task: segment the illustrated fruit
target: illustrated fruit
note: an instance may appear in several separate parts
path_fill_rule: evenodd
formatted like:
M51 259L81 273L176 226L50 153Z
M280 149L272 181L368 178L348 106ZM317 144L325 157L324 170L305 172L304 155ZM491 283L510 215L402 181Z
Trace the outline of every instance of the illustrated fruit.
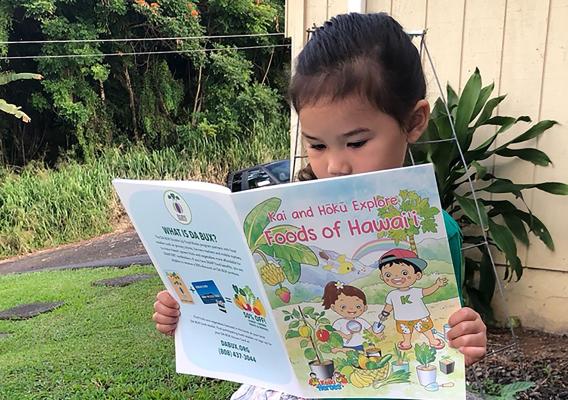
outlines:
M305 324L298 329L298 333L301 334L299 335L305 338L309 337L311 333L311 328Z
M358 369L355 369L350 376L350 380L353 385L358 388L362 388L370 386L372 384L373 380L372 376L368 374L365 374L362 370Z
M316 336L318 340L322 342L326 342L329 340L330 336L330 332L324 329L318 329L316 332Z
M340 371L341 374L347 377L348 377L353 373L354 369L354 367L350 365L345 365L347 366L342 367Z
M276 290L275 293L284 303L289 303L291 298L291 294L289 290L285 287L281 287Z
M246 310L246 306L248 305L245 298L242 295L238 294L237 296L237 293L234 297L234 304L241 309Z
M370 386L373 382L377 381L381 381L387 378L389 373L389 368L390 364L386 363L383 367L376 369L370 370L355 368L354 369L350 376L350 381L355 387L362 388Z
M365 355L361 354L360 354L358 358L358 364L359 368L364 369L368 368L366 366L368 359Z
M262 280L268 285L275 286L284 282L285 278L284 272L280 266L274 263L268 263L260 268L260 272Z
M253 312L257 315L261 316L265 316L266 314L264 307L263 307L261 302L260 299L257 298L254 303L253 306Z

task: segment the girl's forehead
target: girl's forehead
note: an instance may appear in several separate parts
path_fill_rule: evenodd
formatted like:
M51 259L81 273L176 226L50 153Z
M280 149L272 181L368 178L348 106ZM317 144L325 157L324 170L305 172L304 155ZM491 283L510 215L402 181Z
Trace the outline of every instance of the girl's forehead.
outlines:
M303 132L311 136L323 134L343 135L357 128L367 128L372 130L377 127L398 133L400 129L398 122L391 116L378 109L374 106L358 97L345 98L331 101L321 101L311 105L307 105L300 110L299 117Z
M338 301L354 301L359 300L357 301L362 301L359 297L354 295L352 296L347 295L343 293L341 293L338 297Z

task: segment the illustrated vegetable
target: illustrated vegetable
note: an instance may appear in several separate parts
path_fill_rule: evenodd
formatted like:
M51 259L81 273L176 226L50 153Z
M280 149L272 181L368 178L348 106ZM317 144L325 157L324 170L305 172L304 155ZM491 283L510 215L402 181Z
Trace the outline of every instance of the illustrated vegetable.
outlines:
M316 332L316 336L320 342L326 342L329 340L330 336L330 332L324 329L318 329Z
M299 333L301 337L307 338L309 337L311 333L311 328L306 325L302 325L298 330Z
M261 302L259 298L255 296L251 289L247 286L243 288L240 288L233 284L233 289L235 293L233 297L233 303L239 308L245 311L249 312L253 312L255 315L264 317L266 315L266 311Z
M309 306L305 307L297 306L291 312L283 309L284 321L288 323L288 329L285 335L286 340L292 340L297 338L301 339L299 343L300 347L303 351L304 357L309 361L314 361L317 365L321 365L326 361L330 361L324 359L325 354L331 353L333 348L343 348L343 340L340 334L334 329L329 320L325 315L325 311L316 312L314 307Z

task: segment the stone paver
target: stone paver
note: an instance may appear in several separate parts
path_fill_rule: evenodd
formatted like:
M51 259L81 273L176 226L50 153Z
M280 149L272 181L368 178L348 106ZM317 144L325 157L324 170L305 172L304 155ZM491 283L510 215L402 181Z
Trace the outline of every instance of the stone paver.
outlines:
M26 304L20 305L6 310L0 311L0 320L22 320L32 318L36 316L53 310L63 305L65 302L60 301L58 302L42 302Z

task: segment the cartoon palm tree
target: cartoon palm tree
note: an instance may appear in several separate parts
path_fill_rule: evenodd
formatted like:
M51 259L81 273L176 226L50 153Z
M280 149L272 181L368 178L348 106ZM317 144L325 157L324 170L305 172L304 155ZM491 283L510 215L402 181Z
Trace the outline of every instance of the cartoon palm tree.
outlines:
M409 222L409 227L405 229L393 229L381 232L376 235L380 238L387 237L395 241L397 245L402 241L407 241L410 245L410 250L418 254L415 239L416 234L430 232L437 232L437 225L435 217L440 211L439 209L430 205L428 198L423 198L414 191L400 190L397 207L391 204L378 210L378 216L381 218L391 218L405 215ZM410 214L414 211L421 221L418 227L415 224ZM378 198L383 198L379 195Z
M310 248L300 243L268 244L264 234L267 229L273 234L299 231L298 227L286 224L276 225L268 228L270 221L268 215L278 210L281 204L281 199L275 197L266 200L254 207L246 217L243 226L248 245L252 254L257 254L261 259L263 264L260 268L261 277L264 283L277 287L275 293L284 303L288 303L292 297L288 288L282 285L286 280L291 284L297 283L301 275L301 264L317 266L319 263L317 257Z

